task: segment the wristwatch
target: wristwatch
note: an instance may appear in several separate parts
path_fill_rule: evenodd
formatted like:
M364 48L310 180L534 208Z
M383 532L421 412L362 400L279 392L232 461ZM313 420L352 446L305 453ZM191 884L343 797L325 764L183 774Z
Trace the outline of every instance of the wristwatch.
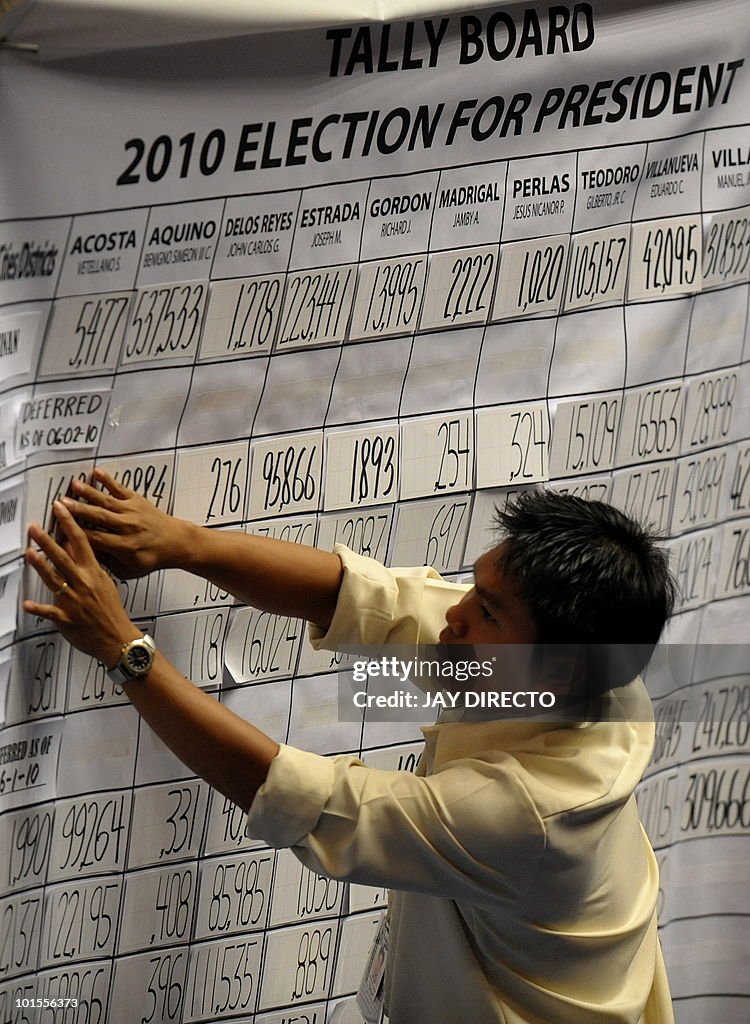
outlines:
M116 684L120 685L146 676L151 669L156 652L156 645L151 636L145 633L142 637L131 640L122 646L120 657L118 661L107 673L110 680Z

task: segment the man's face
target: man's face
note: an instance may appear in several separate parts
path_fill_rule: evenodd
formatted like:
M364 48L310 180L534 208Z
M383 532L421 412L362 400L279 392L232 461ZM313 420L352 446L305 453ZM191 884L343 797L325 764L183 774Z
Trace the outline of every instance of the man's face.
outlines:
M439 644L444 645L468 644L473 645L492 645L497 644L534 645L537 635L537 628L529 608L519 594L511 577L500 569L497 564L503 549L502 544L484 554L476 561L474 568L475 585L459 603L451 607L446 614L446 624L439 636Z
M446 660L491 659L495 665L491 680L484 679L484 689L523 689L527 687L553 692L564 698L580 680L583 664L577 643L552 650L538 646L538 629L530 609L519 593L512 576L502 571L497 564L504 550L502 544L481 556L474 565L475 586L446 613L446 625L439 635L438 648ZM495 645L503 645L502 655ZM479 688L475 682L471 688Z

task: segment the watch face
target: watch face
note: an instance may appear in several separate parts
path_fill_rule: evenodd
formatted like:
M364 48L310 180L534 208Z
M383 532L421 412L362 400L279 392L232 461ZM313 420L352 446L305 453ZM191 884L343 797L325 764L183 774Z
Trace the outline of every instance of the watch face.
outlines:
M147 673L150 668L153 660L153 655L147 646L141 643L135 643L126 653L125 658L128 667L133 673L138 675Z

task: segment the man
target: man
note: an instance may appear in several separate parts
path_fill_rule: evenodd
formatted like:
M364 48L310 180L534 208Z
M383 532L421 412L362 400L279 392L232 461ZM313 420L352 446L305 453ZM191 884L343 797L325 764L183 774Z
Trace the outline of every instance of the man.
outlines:
M83 483L54 507L62 544L32 525L27 558L54 594L54 604L25 603L26 610L52 621L73 644L127 676L140 666L121 664L133 639L143 674L123 685L140 714L187 765L249 812L249 829L274 847L289 846L307 866L334 877L393 888L385 1004L392 1024L662 1024L674 1021L656 931L657 867L638 818L633 791L649 760L654 735L649 702L638 677L673 607L673 587L664 556L641 529L612 507L550 492L530 492L499 516L503 541L476 562L474 586L456 588L426 568L393 571L341 548L331 553L251 536L207 529L173 519L98 470L102 491ZM93 551L118 575L131 576L174 565L196 572L249 603L309 620L315 645L410 643L524 645L539 652L539 681L552 678L597 696L602 714L594 721L472 720L468 714L427 728L421 775L373 770L351 756L327 758L279 745L184 679L162 656L145 648Z

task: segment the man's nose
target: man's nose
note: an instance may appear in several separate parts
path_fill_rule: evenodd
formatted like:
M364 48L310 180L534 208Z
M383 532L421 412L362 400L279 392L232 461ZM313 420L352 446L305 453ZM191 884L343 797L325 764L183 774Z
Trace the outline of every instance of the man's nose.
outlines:
M446 622L456 637L460 638L465 635L467 627L461 601L455 605L449 608L446 613Z

